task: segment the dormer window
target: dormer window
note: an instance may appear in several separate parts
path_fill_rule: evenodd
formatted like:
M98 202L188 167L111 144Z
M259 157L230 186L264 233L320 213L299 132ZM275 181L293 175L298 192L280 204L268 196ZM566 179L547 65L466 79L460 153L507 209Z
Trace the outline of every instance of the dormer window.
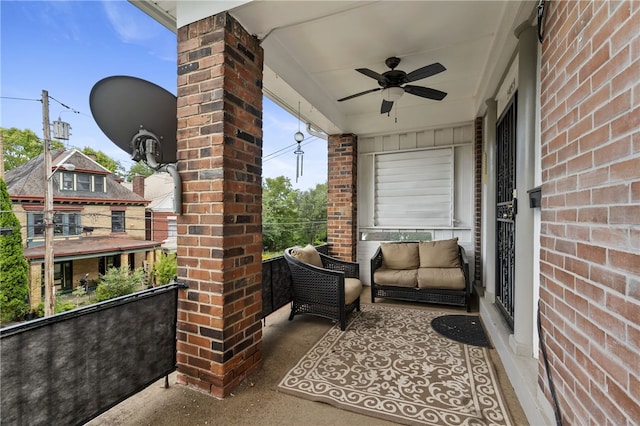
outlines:
M91 186L92 176L87 174L77 174L76 177L77 190L80 191L91 191Z
M66 172L62 174L62 190L66 190L73 191L74 189L74 173Z
M60 190L65 191L85 192L104 193L106 192L106 177L103 175L94 175L87 173L65 171L61 173L60 186Z
M101 193L102 193L106 192L105 187L105 177L103 176L93 176L93 185L94 192Z

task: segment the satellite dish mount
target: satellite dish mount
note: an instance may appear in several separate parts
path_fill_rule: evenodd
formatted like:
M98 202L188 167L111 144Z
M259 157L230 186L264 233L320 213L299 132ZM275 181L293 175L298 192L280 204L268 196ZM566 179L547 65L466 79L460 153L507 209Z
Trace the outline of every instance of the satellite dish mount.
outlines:
M155 170L157 170L163 165L159 162L161 157L160 152L162 136L158 136L151 132L141 127L139 131L134 135L131 141L131 145L132 159L138 162L142 160L150 167Z

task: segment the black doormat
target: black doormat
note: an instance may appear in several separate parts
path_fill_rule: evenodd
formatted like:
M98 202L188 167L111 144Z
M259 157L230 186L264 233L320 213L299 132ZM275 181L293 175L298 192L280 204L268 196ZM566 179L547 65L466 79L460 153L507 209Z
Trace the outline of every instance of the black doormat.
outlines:
M445 315L433 319L431 325L434 330L445 337L464 344L489 348L493 348L485 332L479 317L474 315Z

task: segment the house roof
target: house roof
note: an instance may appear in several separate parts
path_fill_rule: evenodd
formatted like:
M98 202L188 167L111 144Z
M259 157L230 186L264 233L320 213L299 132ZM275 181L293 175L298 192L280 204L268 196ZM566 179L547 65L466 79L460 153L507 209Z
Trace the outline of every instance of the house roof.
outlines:
M108 170L78 150L56 150L51 152L52 160L52 170L56 170L52 178L54 182L53 196L55 202L91 203L110 204L130 204L147 205L148 201L121 185L117 177ZM6 172L5 179L10 197L15 201L19 200L26 201L43 201L46 183L44 167L44 154L40 154L19 167ZM74 164L74 172L82 172L106 176L106 192L102 193L73 191L74 192L60 191L59 187L60 171L64 171L64 164Z
M61 240L55 240L53 245L55 261L74 260L85 258L92 258L98 255L104 256L148 250L152 248L159 248L162 243L157 241L141 240L119 237L97 236L95 237L84 237L79 239ZM44 245L40 245L24 249L24 256L31 262L33 261L44 260Z

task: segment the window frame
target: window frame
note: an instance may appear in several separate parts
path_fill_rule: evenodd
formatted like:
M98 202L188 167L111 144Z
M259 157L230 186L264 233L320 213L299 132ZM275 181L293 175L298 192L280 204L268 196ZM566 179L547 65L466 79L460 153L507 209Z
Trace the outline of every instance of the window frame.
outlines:
M89 192L96 193L107 193L107 184L105 175L80 172L61 171L59 173L60 177L59 182L59 190L65 192L81 192L85 193ZM80 185L84 185L83 189Z
M56 211L54 214L54 235L67 237L72 236L77 236L81 235L82 228L81 223L81 211ZM75 229L75 232L72 230Z
M126 218L124 210L112 210L111 215L111 233L122 233L126 232Z
M45 233L44 216L44 212L28 212L28 222L27 235L29 239L38 238L43 238Z
M75 175L76 181L76 191L87 192L92 192L92 175L83 173L79 173ZM85 186L84 188L81 186Z
M93 184L93 192L105 193L106 191L106 176L102 175L94 175L92 176Z
M75 173L65 171L61 173L60 186L60 190L63 191L75 191Z

